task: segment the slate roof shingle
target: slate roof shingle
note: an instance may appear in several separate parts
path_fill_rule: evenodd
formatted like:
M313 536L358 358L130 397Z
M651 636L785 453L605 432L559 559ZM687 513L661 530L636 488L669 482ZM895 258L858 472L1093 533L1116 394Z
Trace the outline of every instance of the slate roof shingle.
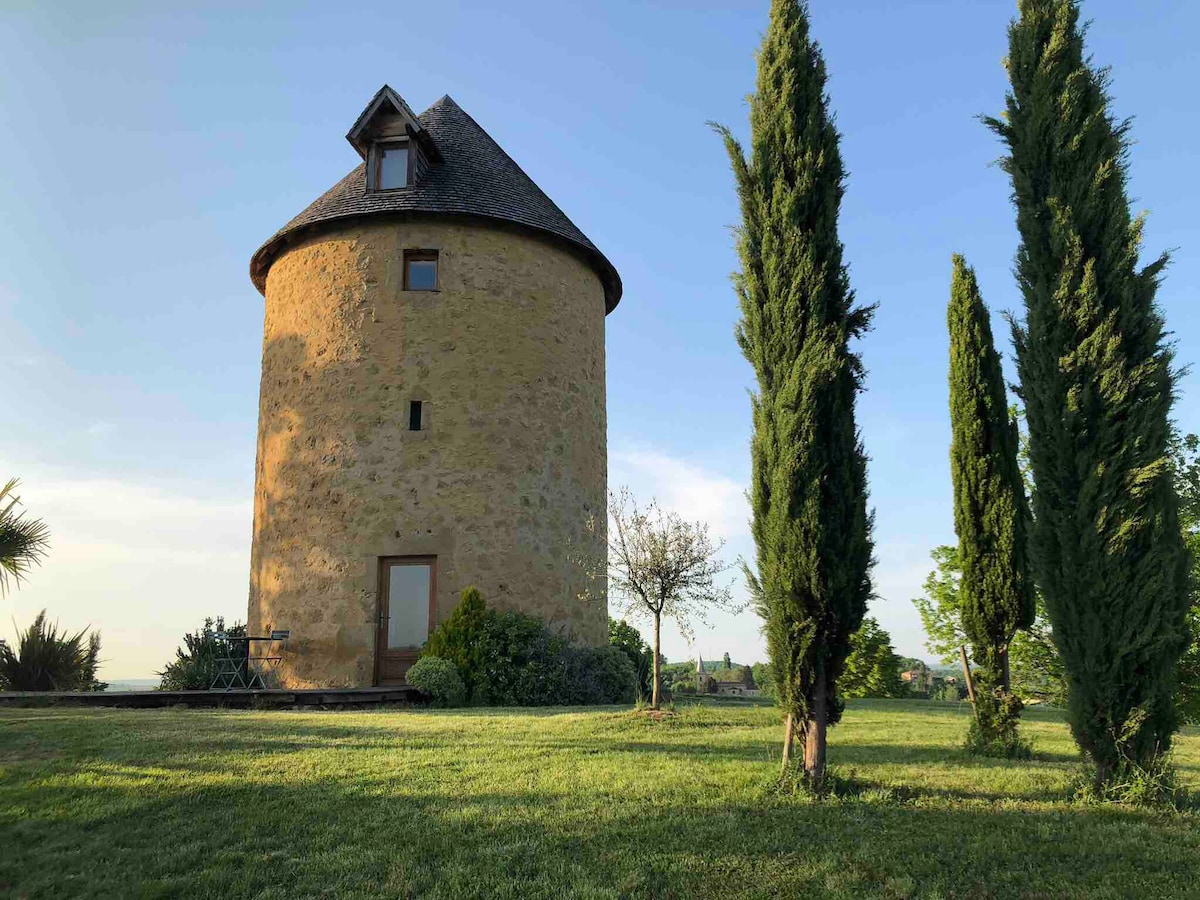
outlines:
M410 212L473 216L514 223L564 241L582 253L598 272L605 290L607 313L619 303L623 284L611 263L481 127L448 96L444 96L418 117L442 156L442 162L431 165L419 181L405 189L382 192L365 191L366 165L359 165L261 246L251 258L250 277L259 291L264 293L269 267L288 245L288 237L321 223L380 214Z

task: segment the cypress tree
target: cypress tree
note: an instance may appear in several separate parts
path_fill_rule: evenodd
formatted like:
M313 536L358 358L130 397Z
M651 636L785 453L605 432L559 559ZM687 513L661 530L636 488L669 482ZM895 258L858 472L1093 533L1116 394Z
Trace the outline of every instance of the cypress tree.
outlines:
M1000 358L994 346L989 315L981 297L974 272L960 255L955 255L948 318L950 354L951 473L953 482L955 527L959 540L961 620L976 665L975 716L967 746L985 753L1010 756L1023 754L1025 746L1017 739L1016 726L1022 703L1010 691L1008 649L1016 630L1030 627L1035 617L1035 599L1026 565L1026 501L1019 463L1017 424L1008 407Z
M1069 681L1069 719L1076 741L1095 763L1100 787L1131 766L1150 768L1167 748L1177 723L1171 701L1175 665L1186 643L1187 567L1167 452L1174 374L1155 295L1167 255L1139 269L1142 220L1131 216L1126 192L1129 124L1112 120L1107 73L1088 64L1077 0L1019 0L1019 18L1010 25L1008 69L1011 85L1004 120L986 120L1007 145L1006 171L1011 175L1020 239L1015 271L1025 300L1025 320L1013 328L1028 425L1033 479L1032 559Z
M850 649L850 637L862 622L870 592L871 520L867 512L866 457L855 425L854 405L864 377L861 362L847 344L868 329L871 309L855 306L836 223L846 180L826 91L826 71L818 46L810 37L807 10L794 0L772 0L769 26L759 55L756 93L750 97L751 149L749 160L728 130L719 126L732 162L743 219L737 240L742 271L733 277L742 312L736 339L757 376L758 392L752 399L752 533L755 541L757 573L746 572L764 628L779 700L785 714L783 766L788 766L794 734L803 742L805 776L818 784L824 777L826 728L841 716L834 689Z

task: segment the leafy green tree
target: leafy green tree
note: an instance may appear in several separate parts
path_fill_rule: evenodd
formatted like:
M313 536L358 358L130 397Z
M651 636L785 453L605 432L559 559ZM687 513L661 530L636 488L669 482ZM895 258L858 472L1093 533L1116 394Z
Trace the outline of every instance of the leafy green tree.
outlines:
M960 625L972 647L977 668L973 698L976 710L967 746L987 754L1008 755L1024 750L1016 732L1022 702L1010 690L1009 652L1014 633L1032 625L1036 607L1026 559L1026 527L1028 511L1018 457L1018 428L1009 410L999 354L994 347L988 310L983 302L974 273L961 256L955 254L948 317L950 356L951 471L954 491L954 515L962 577L958 585Z
M664 686L669 686L676 681L694 677L696 670L695 660L689 660L678 662L668 662L664 657L660 666L660 673Z
M1191 724L1200 724L1200 604L1193 604L1188 615L1188 628L1191 636L1189 645L1180 662L1180 685L1178 699L1178 707L1182 719Z
M957 702L963 699L964 692L959 681L953 677L935 676L934 687L931 699L944 701Z
M1015 635L1010 650L1010 668L1012 691L1024 701L1034 700L1062 708L1067 702L1068 685L1064 666L1053 640L1053 635L1040 594L1037 594L1036 618L1031 626Z
M926 636L925 646L945 664L952 665L958 663L960 651L967 644L968 640L962 625L961 594L960 588L961 572L958 547L943 545L934 548L931 553L935 568L924 581L924 595L912 600L920 615Z
M752 668L749 664L741 668L741 683L744 689L749 690L757 690L758 686L754 678Z
M1189 638L1188 646L1180 661L1177 707L1183 720L1193 724L1200 724L1200 437L1194 434L1173 437L1171 450L1176 489L1180 499L1180 522L1184 541L1190 555L1190 606L1187 622Z
M851 639L851 651L847 658L844 672L839 680L839 693L844 698L896 698L905 696L908 692L907 687L900 677L900 659L895 652L889 634L879 626L875 618L867 617Z
M1032 559L1070 682L1068 719L1077 742L1094 762L1097 786L1103 787L1128 768L1152 769L1168 746L1178 721L1172 695L1178 660L1186 645L1187 567L1167 450L1174 376L1155 295L1168 256L1138 268L1143 222L1130 215L1127 191L1129 125L1112 120L1106 72L1089 66L1077 0L1019 0L1019 17L1010 27L1007 65L1011 86L1004 118L987 120L1007 145L1006 171L1011 175L1020 239L1015 269L1025 302L1025 318L1013 331L1027 421L1034 486Z
M742 267L734 279L742 314L736 339L756 374L758 390L752 401L752 532L756 547L756 571L746 570L752 598L764 622L768 650L785 719L783 765L788 767L795 734L803 744L805 779L818 784L825 777L826 729L841 717L836 685L870 598L871 518L867 510L866 457L855 422L854 407L865 376L861 362L848 343L868 330L872 309L856 306L836 227L845 180L838 135L829 107L824 60L809 31L807 9L793 0L772 0L769 25L759 55L756 93L750 97L751 153L749 159L728 128L718 127L731 159L742 215L737 245Z
M10 581L19 586L33 564L40 563L47 553L49 545L49 528L41 519L30 519L23 510L18 510L21 502L14 492L20 480L13 478L0 487L0 596L6 594Z
M961 623L960 585L961 571L956 547L944 545L935 548L931 553L935 567L924 582L924 596L913 599L926 633L926 646L944 665L960 665L960 649L968 642ZM1029 629L1017 632L1010 648L1011 690L1025 701L1033 699L1060 706L1066 701L1066 677L1039 594L1035 594L1036 612L1034 623Z
M773 700L777 699L775 679L769 662L759 662L751 666L752 676L759 690L762 697Z
M624 621L609 617L609 644L627 655L634 667L638 680L638 697L647 700L651 693L651 674L653 666L652 653L638 629Z

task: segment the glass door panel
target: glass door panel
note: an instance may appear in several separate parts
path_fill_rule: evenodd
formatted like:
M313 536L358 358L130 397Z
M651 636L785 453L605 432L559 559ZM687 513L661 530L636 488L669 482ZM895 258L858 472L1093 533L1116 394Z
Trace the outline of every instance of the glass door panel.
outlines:
M425 563L398 563L388 566L388 616L386 646L388 650L417 650L424 644L429 635L432 565Z

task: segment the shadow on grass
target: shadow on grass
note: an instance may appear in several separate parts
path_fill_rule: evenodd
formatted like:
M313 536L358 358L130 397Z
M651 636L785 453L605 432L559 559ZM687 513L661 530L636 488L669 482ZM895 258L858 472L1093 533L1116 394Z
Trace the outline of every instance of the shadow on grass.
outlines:
M8 805L0 820L6 853L0 864L0 888L22 897L150 895L291 897L316 895L460 898L820 896L824 897L923 896L970 897L1187 896L1200 876L1200 830L1193 819L1112 810L943 807L863 802L750 802L698 795L699 806L645 794L614 795L589 782L567 792L491 788L450 780L405 778L397 774L338 774L326 771L301 782L228 785L186 781L149 788L43 783L21 816Z
M599 716L582 731L575 729L514 728L512 723L581 711L541 709L480 716L474 711L438 711L427 714L440 720L437 730L428 729L426 714L374 725L375 715L366 713L350 723L342 714L260 714L206 710L163 712L134 711L74 717L66 728L60 715L28 719L9 760L69 759L80 769L106 763L195 774L252 775L280 757L310 753L428 755L420 764L437 767L439 758L449 774L462 768L463 755L446 754L455 745L465 750L498 741L497 758L535 757L552 763L564 758L604 755L645 756L645 763L632 758L629 765L731 762L778 765L779 748L773 728L759 739L746 734L747 722L741 719L736 733L710 727L714 722L664 724L629 716ZM1026 768L1031 764L973 756L944 744L832 743L829 756L834 765L854 768L879 766L950 767L981 771ZM997 801L1011 798L1011 793L981 789L919 787L913 796ZM1079 758L1062 754L1039 754L1033 762L1077 763ZM460 764L446 766L445 759L458 759ZM608 712L628 712L615 706ZM54 754L40 751L54 746Z

